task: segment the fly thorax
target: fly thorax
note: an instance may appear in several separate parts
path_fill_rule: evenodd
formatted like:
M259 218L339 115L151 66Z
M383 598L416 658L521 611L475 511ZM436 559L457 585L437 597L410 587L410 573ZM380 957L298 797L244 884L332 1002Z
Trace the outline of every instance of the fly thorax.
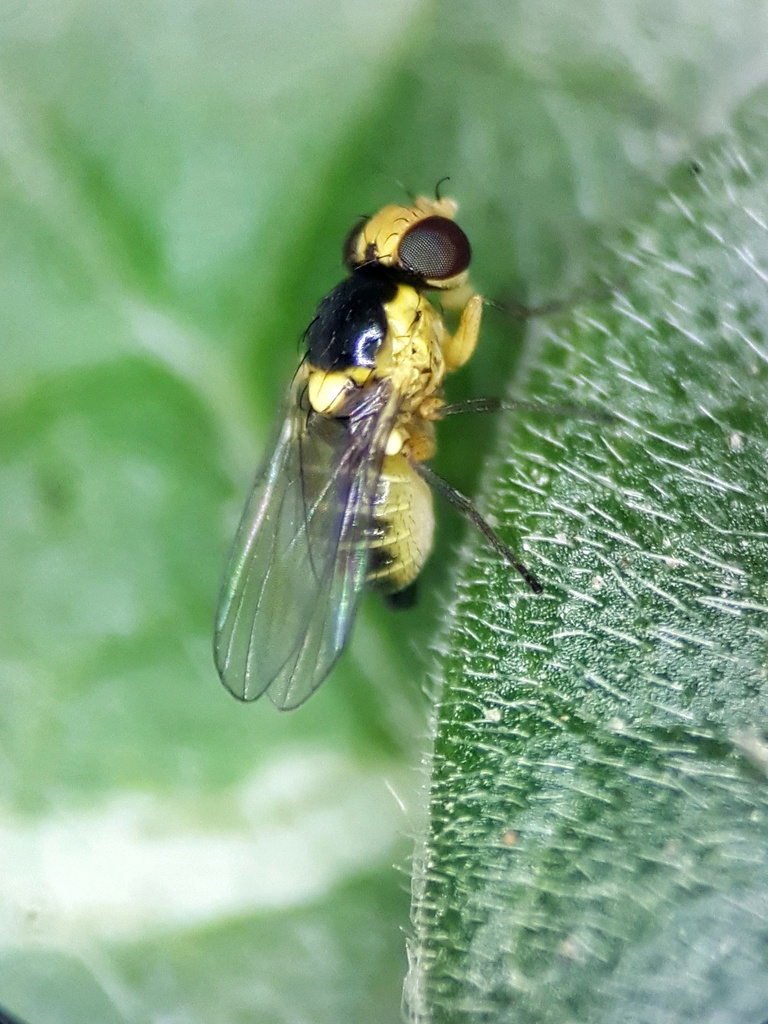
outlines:
M314 411L326 416L335 416L342 415L346 412L348 400L351 394L371 378L373 370L362 367L352 367L345 370L327 371L310 366L308 370L307 392L309 401Z
M386 341L376 359L376 376L389 378L404 410L414 411L424 399L435 392L441 385L445 372L442 342L445 331L442 320L426 298L410 285L399 284L395 297L384 305L388 326Z

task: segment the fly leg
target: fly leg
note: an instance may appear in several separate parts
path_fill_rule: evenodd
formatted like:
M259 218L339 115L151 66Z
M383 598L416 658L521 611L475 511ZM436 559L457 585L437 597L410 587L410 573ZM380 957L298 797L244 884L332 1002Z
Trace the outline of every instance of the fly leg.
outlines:
M481 531L493 547L520 575L534 594L540 594L544 591L536 577L499 538L493 529L481 515L470 500L453 487L424 463L411 462L413 468L430 487L455 506Z
M452 372L465 364L471 357L476 347L479 336L482 315L483 299L480 295L474 294L469 299L463 309L458 328L452 336L448 336L443 344L443 353L447 372Z

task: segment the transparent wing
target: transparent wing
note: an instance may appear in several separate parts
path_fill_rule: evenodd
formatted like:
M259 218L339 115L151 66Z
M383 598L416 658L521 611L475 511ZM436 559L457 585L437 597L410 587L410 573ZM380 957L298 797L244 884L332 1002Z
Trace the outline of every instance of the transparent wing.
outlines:
M361 395L347 418L328 418L307 412L302 399L305 383L300 377L289 391L288 407L249 498L234 541L219 602L214 643L215 660L222 682L239 700L254 700L266 691L279 709L292 709L302 704L327 676L348 640L366 575L371 511L386 444L396 413L389 383L383 380Z

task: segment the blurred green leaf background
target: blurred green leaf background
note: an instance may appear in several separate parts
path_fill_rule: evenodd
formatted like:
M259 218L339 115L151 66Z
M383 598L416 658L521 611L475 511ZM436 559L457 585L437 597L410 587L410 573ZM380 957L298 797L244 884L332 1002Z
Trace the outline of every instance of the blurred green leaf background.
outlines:
M438 621L452 622L454 549L465 528L441 509L438 548L425 574L421 607L402 617L367 599L349 650L326 686L299 712L279 716L269 705L239 706L220 687L211 662L210 633L220 568L276 405L300 355L301 336L319 298L340 278L340 244L355 219L411 192L429 192L445 174L473 246L475 282L484 294L536 304L629 274L618 243L621 229L650 222L669 187L697 188L688 170L706 137L728 135L736 112L758 101L768 73L768 11L758 2L443 2L336 0L291 3L0 0L0 870L0 1004L32 1024L386 1022L399 1020L409 922L411 849L426 827L421 758L429 746L428 704L422 693ZM524 357L525 330L489 310L480 352L451 385L451 397L499 394L516 378L522 394L537 381ZM486 421L442 427L438 469L471 493L486 453L504 462L509 438ZM413 951L435 942L419 918ZM582 1019L566 1008L552 1019Z

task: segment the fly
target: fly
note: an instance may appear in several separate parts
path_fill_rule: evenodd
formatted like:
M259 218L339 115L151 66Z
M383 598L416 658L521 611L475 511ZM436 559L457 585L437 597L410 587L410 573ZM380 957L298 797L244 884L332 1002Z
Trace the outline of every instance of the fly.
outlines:
M363 589L369 584L389 596L407 594L432 549L434 524L431 488L437 489L469 516L537 594L542 588L467 500L425 465L435 452L435 422L451 410L442 399L443 378L469 361L479 338L483 300L468 284L471 244L454 220L458 205L451 199L418 197L410 207L389 206L354 227L344 246L344 259L350 275L322 300L306 333L306 354L290 386L267 453L247 503L229 557L216 618L214 652L221 681L239 700L254 701L266 691L279 710L299 707L325 679L347 644ZM439 289L445 306L460 310L459 326L452 335L425 292Z

